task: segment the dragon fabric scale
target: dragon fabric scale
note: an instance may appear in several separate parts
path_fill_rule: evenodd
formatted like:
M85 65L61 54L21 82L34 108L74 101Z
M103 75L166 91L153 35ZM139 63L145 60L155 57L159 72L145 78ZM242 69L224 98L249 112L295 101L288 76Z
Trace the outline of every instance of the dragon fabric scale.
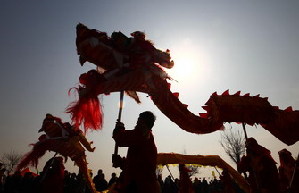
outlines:
M163 51L156 49L151 42L145 39L144 33L139 31L132 33L130 39L120 32L113 32L110 38L105 32L87 28L84 24L77 24L77 36L76 43L77 47L77 51L81 65L87 62L93 63L97 66L97 70L92 70L80 76L79 81L81 85L78 89L79 95L79 99L68 106L67 112L71 114L72 120L77 126L84 125L84 129L101 129L102 125L102 114L98 99L98 95L111 93L111 92L124 91L139 103L137 92L142 92L148 94L154 103L170 120L174 122L182 129L188 132L199 134L204 134L213 132L217 130L222 130L224 122L238 122L250 124L259 124L280 140L288 145L296 143L299 139L299 111L295 111L290 107L285 110L281 110L277 107L273 106L269 103L267 98L246 94L241 97L240 92L230 95L227 89L221 96L214 92L203 108L208 112L197 115L192 113L187 109L187 105L181 103L178 97L178 93L172 93L170 90L170 84L166 81L171 79L161 68L172 68L174 64L171 60L169 50Z

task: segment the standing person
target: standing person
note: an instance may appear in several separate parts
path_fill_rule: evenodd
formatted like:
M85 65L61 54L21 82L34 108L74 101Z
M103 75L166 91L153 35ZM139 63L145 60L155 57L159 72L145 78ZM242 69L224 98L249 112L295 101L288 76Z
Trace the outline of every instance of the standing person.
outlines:
M280 188L281 192L288 192L290 188L290 186L293 176L295 169L296 161L293 157L291 152L284 148L278 152L280 164L278 168L279 179L280 183Z
M95 185L96 190L99 191L103 191L107 189L108 187L108 183L105 179L105 176L102 170L100 169L99 169L96 176L93 179L93 181Z
M108 187L111 187L116 181L117 183L118 178L115 172L114 171L111 175L111 178L108 183Z
M222 183L223 193L236 193L235 188L234 190L233 180L228 172L228 170L227 169L223 169L221 176L220 174L220 179Z
M154 137L151 131L154 125L156 118L154 114L150 111L146 111L140 114L136 125L133 130L125 130L124 124L120 122L117 123L115 128L113 132L113 137L117 145L121 147L128 147L127 156L123 168L123 176L121 184L121 193L159 193L159 186L155 172L156 169L157 151L154 140Z
M40 191L43 193L54 193L52 192L59 193L63 193L64 191L64 170L65 168L63 164L63 158L60 156L56 157L53 157L47 161L43 169L40 181Z
M264 193L280 193L279 183L278 170L276 166L276 163L272 157L270 150L258 144L254 138L248 138L246 141L246 155L242 157L240 161L237 166L239 172L249 172L249 183L253 192Z
M163 193L174 193L178 192L178 188L177 184L173 181L170 175L166 177L164 181L164 186Z
M179 182L179 193L195 193L194 188L193 190L192 182L188 173L192 171L190 170L183 164L179 164L179 177L180 175Z

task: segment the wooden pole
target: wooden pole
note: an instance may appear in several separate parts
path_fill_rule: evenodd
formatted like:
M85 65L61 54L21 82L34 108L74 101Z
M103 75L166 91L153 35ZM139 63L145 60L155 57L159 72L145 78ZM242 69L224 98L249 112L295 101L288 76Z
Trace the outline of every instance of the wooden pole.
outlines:
M242 122L242 125L245 137L245 140L249 139L248 138L245 126L245 124L246 123ZM246 172L243 173L245 178L246 180L248 178Z
M245 124L246 123L242 122L243 129L244 131L246 141L248 138L247 133L245 128Z
M120 91L120 97L119 112L117 122L121 122L121 117L122 113L123 105L124 91ZM117 155L118 153L118 146L115 142L114 153L114 155Z

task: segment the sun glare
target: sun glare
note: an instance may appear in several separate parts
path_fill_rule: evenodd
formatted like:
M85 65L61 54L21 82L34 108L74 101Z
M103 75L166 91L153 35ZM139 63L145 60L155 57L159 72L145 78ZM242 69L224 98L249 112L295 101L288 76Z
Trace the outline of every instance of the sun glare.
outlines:
M172 48L170 53L172 58L174 61L174 67L171 69L167 71L172 78L177 81L183 83L189 84L193 82L199 76L203 76L202 71L201 73L202 59L201 54L199 48L196 47L189 43L183 43L181 44L183 45Z
M196 61L193 61L195 60L189 57L185 57L181 56L179 57L176 58L178 59L174 59L175 63L175 65L170 71L169 69L169 73L172 77L174 79L179 81L180 80L184 80L190 78L191 75L192 77L192 72L196 66L195 65Z

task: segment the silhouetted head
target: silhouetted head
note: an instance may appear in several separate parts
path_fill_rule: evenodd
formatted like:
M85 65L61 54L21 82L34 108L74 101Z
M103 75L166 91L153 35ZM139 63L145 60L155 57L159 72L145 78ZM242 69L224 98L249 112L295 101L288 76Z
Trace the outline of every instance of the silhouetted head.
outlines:
M295 160L292 156L292 153L285 148L283 149L278 152L279 158L281 164L295 164Z
M139 114L139 119L138 117L137 125L142 124L144 124L150 131L154 125L154 123L156 119L155 115L151 112L150 111L146 111L144 112Z
M253 138L250 138L246 139L246 144L245 142L246 148L254 147L258 145L257 141L255 141L257 140Z
M270 157L270 150L269 150L266 148L258 144L257 140L253 138L248 138L246 141L245 145L246 147L246 152L253 155L269 155Z
M99 175L103 173L103 171L104 170L100 169L97 171L97 175Z

